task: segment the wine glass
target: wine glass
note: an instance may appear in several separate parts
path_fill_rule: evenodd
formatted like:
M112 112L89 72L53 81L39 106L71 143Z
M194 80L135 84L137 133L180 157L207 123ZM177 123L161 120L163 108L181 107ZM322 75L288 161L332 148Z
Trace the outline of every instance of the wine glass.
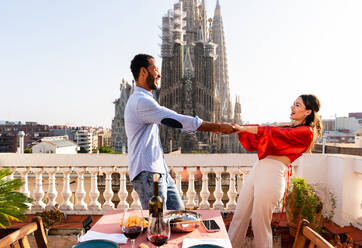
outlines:
M170 237L170 224L169 219L164 217L163 215L160 215L155 217L150 215L149 220L149 225L147 231L147 237L150 242L154 245L158 247L159 247L166 243L167 241Z
M135 246L135 240L143 230L144 221L143 214L142 210L126 210L128 209L124 210L124 211L122 223L122 231L125 236L131 240L131 244L132 248L136 247Z

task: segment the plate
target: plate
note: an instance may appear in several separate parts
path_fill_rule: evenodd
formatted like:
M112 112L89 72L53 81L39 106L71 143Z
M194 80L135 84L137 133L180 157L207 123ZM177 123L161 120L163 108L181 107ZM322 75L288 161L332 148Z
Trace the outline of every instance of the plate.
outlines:
M92 240L88 241L82 242L71 247L74 248L119 248L119 247L116 243L106 240Z

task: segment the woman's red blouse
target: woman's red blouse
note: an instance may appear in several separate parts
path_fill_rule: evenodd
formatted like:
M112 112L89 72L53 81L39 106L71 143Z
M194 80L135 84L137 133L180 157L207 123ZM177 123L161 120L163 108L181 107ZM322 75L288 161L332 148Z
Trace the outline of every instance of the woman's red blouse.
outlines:
M258 156L259 160L264 159L267 155L282 156L286 156L290 159L291 163L299 157L307 150L311 143L313 139L313 132L309 126L288 127L268 126L258 126L258 130L257 134L253 134L246 132L238 133L239 139L244 148L249 151L257 151Z

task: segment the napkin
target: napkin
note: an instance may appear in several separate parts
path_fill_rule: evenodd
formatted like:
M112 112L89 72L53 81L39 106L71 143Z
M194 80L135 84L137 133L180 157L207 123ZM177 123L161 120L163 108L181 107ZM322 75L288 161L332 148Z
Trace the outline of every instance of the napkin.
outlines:
M92 240L106 240L114 242L120 244L126 244L128 239L126 238L124 234L116 233L109 234L92 231L88 231L87 233L82 236L81 235L78 239L79 242L82 242Z
M216 247L228 248L232 248L230 241L227 239L195 239L187 238L183 240L183 243L182 248L195 247L203 245L213 245Z

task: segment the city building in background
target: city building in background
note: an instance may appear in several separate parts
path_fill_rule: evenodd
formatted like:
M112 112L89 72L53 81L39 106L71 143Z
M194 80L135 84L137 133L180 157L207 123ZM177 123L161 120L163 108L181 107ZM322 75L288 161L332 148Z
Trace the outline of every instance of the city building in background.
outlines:
M92 130L88 129L80 129L76 131L74 135L74 140L77 144L79 146L80 152L82 148L83 149L88 153L91 153L94 148L94 143L93 134Z
M68 141L78 143L79 149L82 147L84 148L83 152L96 152L103 146L110 146L111 142L111 131L108 129L100 127L75 127L67 125L58 125L52 126L40 124L33 122L25 122L27 123L5 121L0 126L0 152L7 153L14 153L19 151L20 144L19 141L20 140L19 133L22 131L24 135L21 140L23 140L25 152L30 152L30 148L42 141L50 141L46 139L58 139L53 136L66 136ZM48 150L44 148L49 153L55 153L50 151L56 151L49 148ZM58 149L57 153L63 153L58 151L65 149ZM45 144L41 146L45 148ZM41 149L36 151L42 151Z
M97 142L97 148L98 150L102 147L104 146L111 147L111 134L112 136L111 130L101 128L103 129L98 129L96 130Z
M162 76L159 100L160 104L182 114L194 116L198 116L205 121L218 122L233 122L241 125L241 105L237 97L233 108L230 96L226 49L220 4L217 0L213 18L208 18L206 12L206 4L204 0L199 4L193 0L180 0L162 19L162 38L161 51L162 63L161 72ZM202 132L194 134L184 133L178 130L165 127L161 127L161 140L165 153L181 148L181 152L218 152L223 153L238 152L242 149L236 135L224 135Z
M32 153L44 153L63 154L76 154L78 150L78 145L74 142L70 140L69 140L68 136L64 135L66 136L57 136L47 137L43 138L38 141L36 141L32 147Z
M52 136L56 136L67 135L69 138L69 140L76 142L80 149L84 149L83 152L87 152L89 153L96 152L103 146L111 146L111 131L108 129L100 127L88 127L86 126L76 127L57 125L59 126L54 126L50 127L50 132Z
M362 123L359 123L359 120L353 117L336 117L336 122L335 127L336 131L347 132L345 133L350 133L355 134L353 133L359 132L362 125Z
M72 126L66 125L53 125L55 126L50 126L50 128L49 128L51 136L68 136L70 140L74 141L74 135L75 131L77 128Z
M8 152L13 153L17 152L19 145L19 139L18 135L19 131L23 131L25 133L24 140L24 149L31 148L33 142L45 137L51 136L49 126L36 123L37 122L26 122L25 124L20 122L12 122L6 121L4 124L0 125L0 152Z
M362 135L362 112L357 112L355 113L349 113L347 117L335 117L335 119L329 119L323 120L324 131L323 138L325 139L324 143L343 143L356 144L356 137Z
M349 113L347 117L335 117L335 119L330 119L322 120L324 128L323 136L315 146L313 152L318 153L325 153L346 154L362 156L362 116L362 112L358 112L356 113Z
M352 112L354 113L349 113L348 116L349 118L353 118L357 119L360 125L362 125L362 112Z

